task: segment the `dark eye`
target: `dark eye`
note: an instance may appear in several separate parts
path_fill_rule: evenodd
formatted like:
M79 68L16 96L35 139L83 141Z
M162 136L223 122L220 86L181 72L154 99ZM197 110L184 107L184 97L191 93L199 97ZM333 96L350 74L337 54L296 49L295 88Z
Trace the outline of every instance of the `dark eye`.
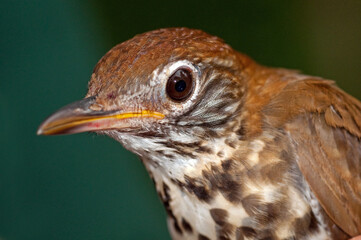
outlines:
M176 70L169 78L167 83L166 90L167 93L170 98L176 101L180 101L184 100L188 98L192 92L193 88L193 80L192 75L189 69L183 68L179 68L181 69Z

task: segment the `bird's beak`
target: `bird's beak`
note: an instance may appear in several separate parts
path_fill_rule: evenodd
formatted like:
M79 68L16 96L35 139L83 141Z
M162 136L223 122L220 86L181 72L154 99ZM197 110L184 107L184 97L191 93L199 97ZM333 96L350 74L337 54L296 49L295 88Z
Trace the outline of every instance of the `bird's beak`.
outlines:
M135 118L150 118L163 119L164 115L161 113L147 110L137 111L96 111L89 108L95 103L95 97L89 97L82 100L75 102L64 107L59 110L46 119L40 126L37 132L38 135L47 135L70 134L88 131L95 131L115 129L124 129L130 126L130 122L126 119Z

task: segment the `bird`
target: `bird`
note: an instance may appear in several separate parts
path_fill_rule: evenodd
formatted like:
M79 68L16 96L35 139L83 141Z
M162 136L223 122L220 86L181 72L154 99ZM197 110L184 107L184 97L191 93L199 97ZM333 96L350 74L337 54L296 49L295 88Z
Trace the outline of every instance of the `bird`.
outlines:
M82 132L93 132L107 135L121 143L125 148L139 156L155 185L156 190L167 212L167 224L172 239L348 239L361 234L361 102L337 87L334 81L307 75L295 70L263 66L244 54L235 50L220 38L200 30L178 27L159 29L140 34L114 47L101 58L93 70L85 98L62 108L50 116L40 125L37 135L72 134Z

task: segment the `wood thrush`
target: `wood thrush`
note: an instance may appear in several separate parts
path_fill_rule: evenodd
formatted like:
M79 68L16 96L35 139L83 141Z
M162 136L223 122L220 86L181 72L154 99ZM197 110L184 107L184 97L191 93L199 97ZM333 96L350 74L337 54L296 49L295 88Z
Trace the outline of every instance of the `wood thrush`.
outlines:
M86 98L61 109L47 119L39 128L38 134L51 135L93 131L111 136L140 157L154 182L168 214L168 224L171 235L174 239L344 239L361 234L361 103L335 86L332 81L305 75L295 71L261 66L246 56L234 50L220 39L198 30L183 28L172 28L152 31L139 35L114 47L97 63L91 78Z

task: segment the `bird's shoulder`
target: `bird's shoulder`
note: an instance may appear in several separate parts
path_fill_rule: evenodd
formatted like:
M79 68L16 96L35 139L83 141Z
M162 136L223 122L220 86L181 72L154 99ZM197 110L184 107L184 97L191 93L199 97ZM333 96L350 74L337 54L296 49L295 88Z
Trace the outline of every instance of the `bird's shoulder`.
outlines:
M360 139L361 137L361 102L343 91L335 85L334 81L327 80L315 77L306 76L295 73L295 80L291 76L289 81L281 82L282 85L278 93L271 97L269 101L264 107L262 111L269 123L275 126L280 125L290 121L303 114L316 114L325 120L326 124L331 127L344 129L350 134Z
M331 81L313 77L299 76L284 83L280 89L263 107L260 113L264 117L263 127L271 126L277 128L284 128L288 134L298 158L297 162L302 173L323 207L331 219L349 235L354 236L361 233L361 103L356 99L341 90Z

